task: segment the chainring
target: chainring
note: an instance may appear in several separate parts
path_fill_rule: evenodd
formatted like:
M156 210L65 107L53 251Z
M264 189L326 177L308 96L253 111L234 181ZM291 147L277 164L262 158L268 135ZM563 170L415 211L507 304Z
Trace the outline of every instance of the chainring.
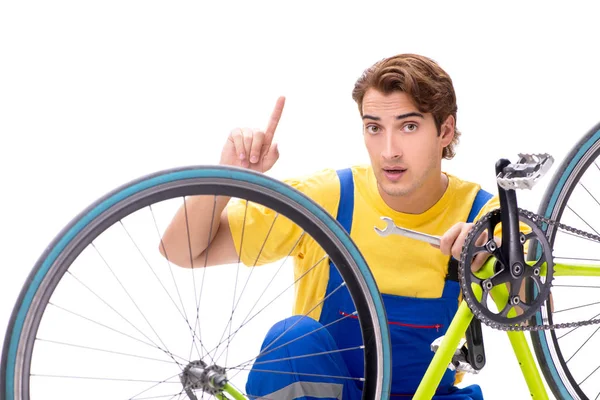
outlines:
M501 210L493 210L485 215L475 223L466 238L463 246L459 263L458 275L464 299L476 318L494 329L507 330L521 330L526 327L520 325L532 317L549 297L553 278L554 266L552 254L552 249L544 232L539 226L536 220L529 218L526 213L519 210L519 221L527 226L529 233L521 233L520 241L522 246L529 242L529 248L541 248L541 253L533 265L523 262L519 262L520 273L516 274L512 271L503 253L502 244L498 245L494 238L495 227L501 222ZM481 253L485 253L489 256L495 257L494 274L486 279L481 279L471 269L475 256ZM509 295L505 305L497 305L498 311L492 311L488 302L491 297L491 289L502 286L508 291ZM532 282L536 286L535 299L524 298L525 287ZM481 300L477 299L472 285L478 285L482 292ZM546 269L542 268L545 263Z

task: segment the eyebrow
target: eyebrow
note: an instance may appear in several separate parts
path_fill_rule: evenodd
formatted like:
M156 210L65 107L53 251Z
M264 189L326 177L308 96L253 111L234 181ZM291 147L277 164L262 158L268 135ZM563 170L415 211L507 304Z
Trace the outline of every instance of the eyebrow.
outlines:
M424 117L421 113L415 112L408 112L410 113L403 114L396 116L396 120L399 120L410 117L417 117L424 118ZM369 119L377 121L381 120L381 118L379 117L374 116L366 114L362 116L363 121L365 119Z

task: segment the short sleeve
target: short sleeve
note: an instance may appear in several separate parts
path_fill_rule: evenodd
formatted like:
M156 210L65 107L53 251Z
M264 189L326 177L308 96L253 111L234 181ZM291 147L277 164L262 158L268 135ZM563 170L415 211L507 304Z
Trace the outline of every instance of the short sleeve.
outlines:
M496 193L496 195L492 196L481 208L479 212L475 218L474 223L486 214L494 210L495 209L499 209L500 207L500 202L499 197Z
M302 229L288 218L263 205L242 199L232 198L227 207L228 220L237 254L243 264L247 266L257 266L272 263L289 256L293 257L301 251L306 235ZM305 177L282 180L288 185L301 192L322 207L330 214L334 215L339 202L339 182L335 170L327 169Z

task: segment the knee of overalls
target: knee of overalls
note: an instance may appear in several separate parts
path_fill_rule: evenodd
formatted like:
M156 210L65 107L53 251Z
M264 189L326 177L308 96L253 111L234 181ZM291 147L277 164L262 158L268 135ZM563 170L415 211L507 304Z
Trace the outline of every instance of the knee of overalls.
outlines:
M305 365L312 369L314 365L323 361L324 356L313 356L294 359L293 357L303 356L337 349L335 342L327 329L319 322L307 316L292 316L276 323L270 329L266 335L261 347L260 355L256 360L257 365L262 365L261 369L265 367L289 370L290 366L298 367Z
M276 323L270 329L266 335L259 354L249 374L246 389L249 396L258 398L262 397L272 399L298 399L318 397L324 399L360 399L360 392L357 392L356 385L347 383L348 379L342 379L338 377L348 377L349 373L333 339L326 327L317 321L307 316L292 316Z

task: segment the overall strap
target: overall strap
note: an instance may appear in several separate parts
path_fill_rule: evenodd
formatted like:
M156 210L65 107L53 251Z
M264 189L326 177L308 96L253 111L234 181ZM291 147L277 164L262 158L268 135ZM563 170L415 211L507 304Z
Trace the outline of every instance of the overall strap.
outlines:
M492 194L482 189L480 189L477 194L474 201L469 215L467 221L468 223L473 222L474 219L478 214L482 208L493 196Z
M338 210L336 219L341 224L349 235L351 231L353 214L354 204L354 184L352 170L349 168L337 171L340 183L340 194Z
M354 184L352 172L350 168L336 171L338 175L340 183L340 194L339 203L336 220L341 224L343 228L349 235L351 230L354 204ZM342 277L337 269L330 260L329 263L329 279L326 291L328 295L343 282ZM329 298L324 304L323 309L328 308L333 298ZM340 293L334 297L342 295Z

